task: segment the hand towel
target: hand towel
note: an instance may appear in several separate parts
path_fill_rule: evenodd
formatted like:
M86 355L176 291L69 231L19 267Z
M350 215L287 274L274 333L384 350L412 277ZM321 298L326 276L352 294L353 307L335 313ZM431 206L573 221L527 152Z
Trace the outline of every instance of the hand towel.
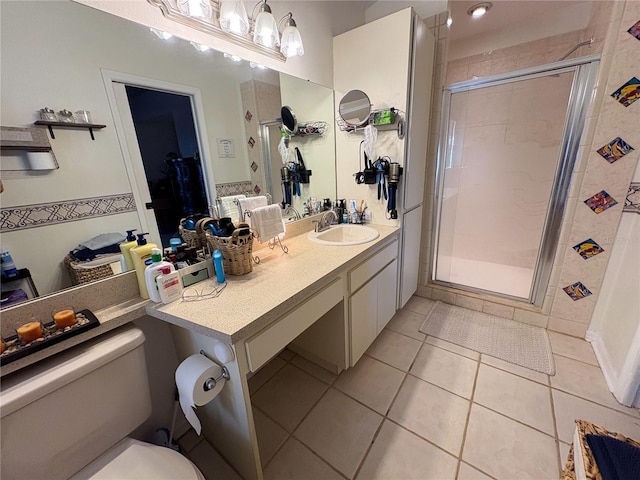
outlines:
M239 199L240 208L241 220L247 223L251 226L251 214L247 215L246 216L245 212L254 210L259 207L267 206L268 202L266 196L257 196L253 197L247 197L243 199Z
M236 195L226 196L218 198L219 212L220 217L227 217L231 218L234 224L239 222L240 216L240 210L238 205L233 201L247 198L242 194L240 195Z
M252 228L256 231L259 243L263 243L285 232L285 226L282 217L282 210L279 204L265 206L256 208L251 211Z

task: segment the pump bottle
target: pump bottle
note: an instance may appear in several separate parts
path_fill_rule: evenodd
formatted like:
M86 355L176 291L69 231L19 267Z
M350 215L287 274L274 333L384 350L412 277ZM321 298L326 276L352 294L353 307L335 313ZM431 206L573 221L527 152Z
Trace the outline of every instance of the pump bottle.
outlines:
M133 233L136 229L126 230L127 235L126 240L119 245L122 255L123 255L127 271L131 271L135 268L133 262L130 251L131 249L137 247L137 242L135 236Z
M149 297L148 291L146 286L145 273L146 266L145 262L151 259L152 250L158 246L152 243L148 243L144 236L149 234L147 233L142 233L137 235L137 246L131 249L130 252L137 277L140 292L140 296L144 299L148 299Z

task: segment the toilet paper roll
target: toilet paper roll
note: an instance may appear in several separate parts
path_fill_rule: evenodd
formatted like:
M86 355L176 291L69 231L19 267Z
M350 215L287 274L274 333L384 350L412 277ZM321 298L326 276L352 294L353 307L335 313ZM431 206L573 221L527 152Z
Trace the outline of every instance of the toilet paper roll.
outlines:
M52 152L35 152L27 151L26 156L29 166L31 170L54 170L58 168L58 165L54 156Z
M195 412L193 407L198 406L202 406L213 400L220 392L225 384L225 380L222 375L222 368L201 354L195 354L184 360L177 368L175 374L176 384L178 389L180 405L187 419L199 436L201 432L201 424ZM207 382L210 378L215 380L215 386L207 391Z

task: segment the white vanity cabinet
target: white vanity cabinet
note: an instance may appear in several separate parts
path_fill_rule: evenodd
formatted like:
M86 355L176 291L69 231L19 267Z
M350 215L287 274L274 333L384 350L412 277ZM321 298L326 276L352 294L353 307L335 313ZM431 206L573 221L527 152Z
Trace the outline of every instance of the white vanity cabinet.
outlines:
M360 265L349 272L349 323L351 347L350 352L350 365L354 366L396 312L397 307L398 267L398 241L394 240Z

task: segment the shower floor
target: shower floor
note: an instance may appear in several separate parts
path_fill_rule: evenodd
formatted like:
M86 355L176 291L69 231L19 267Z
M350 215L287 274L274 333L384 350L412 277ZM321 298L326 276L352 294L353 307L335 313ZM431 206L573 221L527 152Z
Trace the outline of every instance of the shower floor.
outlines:
M521 298L528 298L534 273L532 269L454 257L439 256L436 280L448 282Z

